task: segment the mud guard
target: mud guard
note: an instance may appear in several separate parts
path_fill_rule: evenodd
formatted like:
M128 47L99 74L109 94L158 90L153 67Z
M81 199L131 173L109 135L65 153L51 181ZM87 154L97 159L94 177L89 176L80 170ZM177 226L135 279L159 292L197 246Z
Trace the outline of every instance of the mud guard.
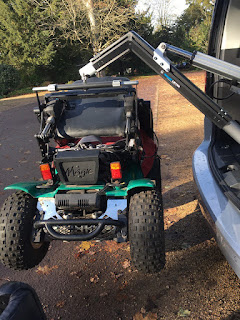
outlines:
M54 187L46 189L42 188L37 188L37 186L39 186L43 184L43 181L35 181L33 182L26 182L16 183L8 186L3 189L6 190L20 190L25 192L29 194L34 198L43 197L54 197L56 191Z
M88 190L89 189L103 189L104 185L83 186L76 188L76 186L70 187L72 186L61 185L57 188L54 187L50 188L36 188L44 183L41 181L37 181L35 182L28 182L16 183L8 186L3 189L6 190L20 190L25 192L31 195L32 197L37 198L42 197L53 198L58 191L77 190L84 189ZM140 188L138 189L145 188L155 188L155 183L149 179L145 178L143 179L131 180L127 186L123 187L119 186L114 190L106 191L106 195L110 197L126 197L129 191L135 189Z

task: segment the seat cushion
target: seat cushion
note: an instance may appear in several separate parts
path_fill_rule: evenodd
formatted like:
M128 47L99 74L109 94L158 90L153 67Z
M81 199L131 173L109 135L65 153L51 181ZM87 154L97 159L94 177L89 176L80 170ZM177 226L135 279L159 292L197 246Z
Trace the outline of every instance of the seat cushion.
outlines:
M124 102L124 94L118 94L120 95L95 97L77 97L68 101L64 112L57 124L57 136L61 138L79 138L87 135L106 136L124 136L126 121Z

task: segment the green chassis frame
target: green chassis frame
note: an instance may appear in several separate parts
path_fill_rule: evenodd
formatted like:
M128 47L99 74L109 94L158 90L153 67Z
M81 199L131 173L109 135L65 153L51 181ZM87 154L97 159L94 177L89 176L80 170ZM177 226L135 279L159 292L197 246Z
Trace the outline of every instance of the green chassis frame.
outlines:
M60 184L47 189L37 187L43 184L42 180L37 182L28 182L16 183L8 186L3 190L20 190L30 194L32 197L37 198L41 197L52 198L55 196L58 191L77 190L100 190L104 188L104 185L93 185L79 186L73 185L75 186ZM114 189L106 192L107 197L115 198L123 197L127 197L130 190L136 189L147 188L155 188L155 184L152 180L145 178L142 179L130 180L126 187L125 183L122 187L121 185L114 187Z
M84 219L42 220L37 221L34 223L35 233L33 241L37 243L43 239L43 236L51 240L81 241L91 240L98 236L102 231L106 225L111 225L121 229L127 226L127 220L116 220L109 218L106 219ZM42 184L41 180L40 182L33 182L17 183L6 187L5 190L20 190L25 192L36 198L54 198L58 191L77 190L100 190L104 188L104 185L68 186L61 184L51 188L45 189L38 187ZM155 188L155 182L146 178L129 181L128 185L124 184L115 187L111 190L105 192L107 197L111 199L127 199L129 191L135 191L145 189L151 189ZM55 231L53 227L56 226L68 226L73 225L79 226L86 225L95 225L96 229L92 232L85 234L71 235L73 234L63 235ZM47 230L47 234L43 235L42 229L44 228Z
M44 197L47 198L54 198L58 191L79 190L102 190L105 186L104 184L90 185L78 185L80 186L72 185L66 185L61 183L48 188L40 188L44 181L35 181L33 182L28 182L16 183L8 186L3 190L20 190L25 192L29 194L34 198ZM147 188L155 188L155 182L147 178L143 178L143 175L141 169L138 165L133 164L124 174L122 181L124 181L124 183L117 185L110 190L105 192L107 197L115 198L123 197L127 197L130 190L136 189Z

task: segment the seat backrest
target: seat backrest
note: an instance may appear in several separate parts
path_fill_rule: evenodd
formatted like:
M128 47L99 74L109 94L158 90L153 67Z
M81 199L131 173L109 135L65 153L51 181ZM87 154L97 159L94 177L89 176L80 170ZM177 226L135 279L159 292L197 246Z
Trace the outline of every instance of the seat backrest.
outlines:
M103 137L110 136L117 136L122 137L125 135L126 117L126 111L129 107L129 103L134 105L136 90L130 86L125 86L120 88L116 87L108 88L97 88L85 90L72 91L62 92L46 95L47 100L58 99L66 101L66 107L61 117L56 124L56 130L58 138L78 138L89 135L94 135ZM104 81L120 80L125 81L130 80L126 78L105 77L103 78L91 78L86 81L98 83ZM81 80L76 82L82 82Z
M124 94L118 94L120 95L92 97L78 97L67 102L67 106L65 109L63 114L57 124L57 136L63 138L79 138L87 135L106 136L124 136L126 121L124 102Z

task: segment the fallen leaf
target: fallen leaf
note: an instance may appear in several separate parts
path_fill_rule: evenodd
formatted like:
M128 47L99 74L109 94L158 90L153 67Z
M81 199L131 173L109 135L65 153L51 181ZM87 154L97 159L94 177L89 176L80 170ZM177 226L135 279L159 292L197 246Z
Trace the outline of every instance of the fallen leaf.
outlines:
M50 267L47 265L46 265L43 267L39 266L36 271L38 274L49 275L54 269L58 269L58 267L59 266L55 265L51 267Z
M80 272L76 272L74 271L69 274L72 276L77 276L75 277L80 278L84 275Z
M28 161L24 159L25 160L20 160L17 162L21 163L25 163L28 162Z
M130 252L130 245L128 243L127 246L124 248L122 249L128 252Z
M96 276L90 278L90 282L95 283L99 282L99 278L98 275L94 275Z
M79 253L75 253L74 256L76 259L81 257L83 255L82 252L77 252Z
M108 293L106 292L102 292L104 293L100 293L100 297L104 297L108 296Z
M128 284L127 281L123 281L123 282L119 287L120 290L123 290L127 285Z
M144 320L144 318L141 312L136 313L133 317L133 320Z
M120 249L120 245L114 241L107 240L109 241L105 241L105 244L103 248L104 250L110 253L118 251Z
M90 249L91 247L95 245L96 244L90 241L82 241L80 245L75 248L80 252L86 251Z
M186 309L180 308L178 312L178 316L181 317L189 317L191 313L190 311Z
M3 168L3 170L10 171L14 170L12 169L14 168Z
M157 313L155 313L149 312L144 318L144 320L157 320Z
M146 310L143 306L141 309L141 312L142 314L146 314Z
M115 280L117 280L124 275L123 273L115 274L114 272L110 272L111 277Z
M161 155L161 159L171 160L171 158L167 155Z
M10 278L0 278L0 280L9 281L11 281Z
M56 303L56 307L59 308L63 308L66 302L67 301L60 301Z
M125 269L130 267L130 261L129 260L125 260L122 265L124 269Z
M75 254L75 258L79 258L84 256L88 254L89 254L89 249L88 251L89 247L89 244L88 243L86 244L85 245L76 247L78 250L79 251Z

